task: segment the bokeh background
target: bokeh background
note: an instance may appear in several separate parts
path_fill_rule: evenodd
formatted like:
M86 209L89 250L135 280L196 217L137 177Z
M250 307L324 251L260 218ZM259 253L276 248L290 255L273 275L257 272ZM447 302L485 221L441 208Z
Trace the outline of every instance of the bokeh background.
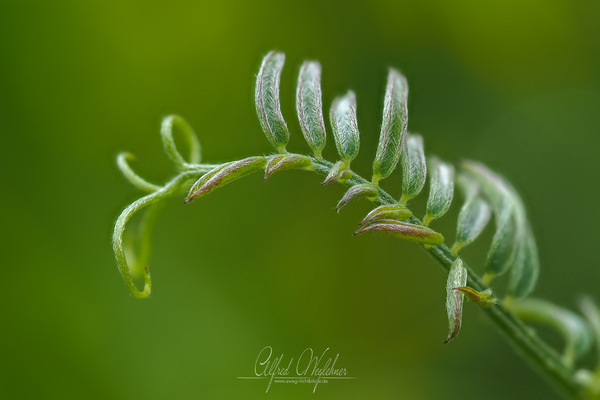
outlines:
M317 176L301 172L280 173L264 184L258 173L187 206L178 197L166 203L156 228L151 266L155 286L151 298L141 301L130 297L118 273L110 242L113 223L121 210L141 194L121 177L114 163L117 152L126 150L138 155L134 167L151 181L164 182L175 172L162 151L159 133L160 118L172 112L184 116L200 135L205 161L218 162L271 151L256 119L253 102L254 78L264 53L276 48L288 54L282 80L283 111L292 132L290 150L306 151L293 110L296 74L303 59L321 60L325 106L350 87L356 91L362 143L355 170L368 176L378 137L387 67L393 66L405 72L410 85L409 129L424 135L428 151L453 161L463 158L479 159L512 180L526 201L540 248L542 270L536 294L574 309L579 294L588 293L600 298L597 223L600 80L600 3L565 0L499 1L252 1L5 1L0 2L1 234L2 254L0 356L0 397L7 399L245 398L300 399L453 399L558 398L548 385L515 354L480 311L468 303L460 337L446 346L445 274L418 246L384 236L351 237L357 223L370 208L366 201L350 205L337 216L333 208L345 189L340 186L322 187ZM274 385L266 395L264 382L235 379L251 375L258 351L267 345L294 359L307 347L340 355L337 363L359 379L321 385L314 395L308 385ZM482 241L464 254L474 268L481 266L492 232L488 228ZM447 218L434 225L452 239L457 203ZM399 174L382 184L393 193L400 194ZM330 136L327 154L332 159L335 149ZM413 205L423 211L423 199Z

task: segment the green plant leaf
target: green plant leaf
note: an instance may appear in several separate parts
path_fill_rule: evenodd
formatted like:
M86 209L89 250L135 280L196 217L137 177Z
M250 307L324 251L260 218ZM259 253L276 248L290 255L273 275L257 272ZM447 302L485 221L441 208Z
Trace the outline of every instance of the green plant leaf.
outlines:
M541 324L556 330L565 340L565 349L563 355L563 360L567 366L572 366L575 360L587 352L591 346L593 338L586 321L576 314L566 309L541 299L529 298L505 305L519 317L526 322L531 322Z
M330 112L330 118L333 134L337 149L342 161L349 166L351 161L357 157L360 146L360 138L356 116L356 98L353 91L348 91L346 95L337 98L333 101Z
M295 154L285 154L283 155L278 155L271 158L268 162L265 168L265 173L264 180L266 181L273 173L284 170L293 169L297 169L312 170L312 160L308 157L303 155Z
M494 277L502 275L510 269L514 264L517 246L520 235L518 229L518 225L514 213L509 212L506 219L502 217L497 218L497 229L492 241L491 247L488 252L485 266L488 277Z
M461 209L458 217L455 243L452 247L452 253L457 254L461 249L474 241L481 233L489 221L491 216L491 209L487 202L479 196L479 187L478 183L461 173L458 179L459 185L464 193L466 199Z
M193 184L185 201L187 203L207 194L218 188L264 168L267 161L266 157L259 156L255 156L232 162L227 163L219 166L204 175Z
M360 222L360 225L365 225L377 220L386 219L404 220L409 218L413 215L412 212L403 205L395 204L390 205L383 205L376 208L369 212L367 216Z
M514 265L511 271L508 287L508 295L516 299L520 299L529 295L533 290L537 281L539 273L539 262L537 249L534 237L530 227L527 226L526 231L519 243L516 252Z
M489 221L491 216L491 210L488 204L480 196L474 196L466 201L463 205L459 214L457 225L456 241L452 248L452 253L457 254L459 250L473 242L481 233Z
M337 203L336 210L339 214L340 209L350 202L352 200L357 198L364 197L373 198L377 196L379 192L377 188L370 184L358 184L360 185L355 185L348 189L341 200Z
M464 294L460 291L453 290L456 288L463 287L467 285L467 271L460 258L456 258L451 267L448 276L446 290L446 307L448 318L449 331L448 336L444 343L446 344L456 337L461 327L462 317L462 313Z
M365 226L355 232L354 235L358 235L367 232L380 231L388 233L400 238L429 245L441 245L444 241L444 237L439 233L429 228L395 220L386 219L382 220L377 220L371 224Z
M430 189L425 216L423 222L426 227L432 220L441 218L449 209L453 199L454 189L454 179L455 171L453 166L442 161L433 155L429 160Z
M408 85L405 77L394 69L389 69L384 105L382 124L378 146L373 166L373 183L377 184L380 180L389 176L395 168L400 157L403 139L406 133L408 118L407 102L408 94Z
M264 58L257 77L255 93L255 102L257 115L262 128L269 141L279 152L284 153L289 137L289 133L287 125L282 115L280 107L279 91L280 77L285 60L285 56L282 52L271 51Z
M296 100L296 107L301 129L307 142L313 151L316 158L321 158L322 151L326 143L326 132L323 119L321 85L321 65L317 62L309 61L303 63L299 73Z
M426 180L426 164L424 152L423 139L420 135L412 134L408 134L404 143L401 157L402 163L402 179L403 177L401 204L405 204L411 199L417 196L423 188Z

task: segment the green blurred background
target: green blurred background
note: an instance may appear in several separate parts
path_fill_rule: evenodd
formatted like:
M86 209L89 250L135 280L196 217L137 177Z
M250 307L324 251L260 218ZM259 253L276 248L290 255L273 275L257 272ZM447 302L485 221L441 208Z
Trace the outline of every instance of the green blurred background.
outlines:
M0 115L2 123L2 240L0 397L7 399L245 398L300 399L454 399L557 398L552 389L511 350L480 311L468 303L461 335L449 345L442 344L446 334L445 274L418 246L383 236L351 237L357 223L370 208L366 202L355 203L337 215L333 208L344 190L341 186L321 187L318 176L300 172L280 173L265 183L256 174L185 207L180 197L167 202L156 228L151 265L154 282L152 298L141 301L130 297L118 273L110 242L113 223L121 210L141 194L121 177L114 162L117 152L126 150L138 155L134 168L154 182L163 182L175 172L163 153L158 131L161 118L170 113L182 114L198 131L208 163L270 152L257 121L253 103L254 78L263 55L275 48L287 53L282 81L283 110L292 131L291 151L306 151L294 114L295 76L303 59L321 60L325 106L350 87L357 92L359 125L363 139L355 170L368 176L378 137L387 67L393 66L405 72L410 84L410 130L424 134L428 151L454 161L462 157L481 160L510 179L525 198L540 247L542 270L536 294L573 308L580 293L599 297L600 265L591 248L597 240L598 200L598 106L600 102L600 3L571 1L370 1L337 3L322 1L187 2L179 1L2 1L0 5ZM250 376L259 350L268 345L291 358L307 347L341 354L337 363L359 379L321 385L313 395L309 385L274 385L266 395L264 382L237 380L237 376ZM465 252L466 261L478 269L491 234L488 228L482 243ZM452 239L456 203L447 219L434 225ZM398 174L382 183L391 193L399 194ZM326 156L334 157L331 136Z

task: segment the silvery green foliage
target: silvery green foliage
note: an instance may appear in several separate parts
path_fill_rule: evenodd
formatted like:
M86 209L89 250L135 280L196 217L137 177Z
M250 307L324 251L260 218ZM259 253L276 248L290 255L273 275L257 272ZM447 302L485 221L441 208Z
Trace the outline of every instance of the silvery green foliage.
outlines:
M412 212L403 205L397 204L393 205L382 205L374 209L370 212L367 215L358 225L364 225L376 220L389 219L401 220L405 220L413 216Z
M519 299L523 298L530 294L533 290L537 281L539 273L539 261L537 247L530 225L527 224L521 240L517 245L515 256L515 260L509 281L507 293L512 297Z
M392 68L389 72L384 100L384 110L378 146L373 163L373 176L370 182L349 169L351 162L359 155L360 141L356 112L356 97L353 91L333 100L330 109L330 120L334 140L340 160L328 161L323 159L322 152L327 141L323 113L323 97L321 91L321 65L313 61L303 63L297 82L296 107L301 131L314 155L288 153L286 147L289 137L288 128L280 109L279 84L285 58L283 53L272 51L264 58L257 76L255 98L257 116L266 138L278 153L254 156L219 164L201 164L200 144L192 129L180 116L169 116L164 119L161 130L165 151L178 170L178 175L164 185L151 183L138 176L129 165L133 157L125 152L118 156L118 166L129 181L146 194L125 208L115 223L113 246L119 270L131 294L138 299L150 296L151 286L150 274L146 265L129 265L123 237L126 226L133 215L143 209L147 209L145 221L140 236L139 260L148 260L149 254L150 232L160 201L187 190L186 203L196 200L229 183L263 169L266 179L275 172L296 169L311 171L325 177L325 183L337 182L349 187L336 207L338 211L354 199L363 197L376 205L361 222L355 235L371 232L383 232L419 244L449 271L446 290L449 331L447 342L455 337L461 327L463 300L465 295L475 303L488 309L500 328L524 349L539 355L537 364L544 368L552 368L562 362L567 370L589 348L593 337L585 321L574 313L545 301L527 298L535 287L539 271L539 259L533 231L520 196L506 180L480 163L469 161L462 162L456 174L453 165L433 157L429 159L429 193L424 220L418 219L405 203L420 194L426 183L427 165L422 136L406 134L408 116L407 107L408 85L405 77ZM558 361L546 350L532 345L532 334L515 321L507 309L526 320L547 325L562 334L567 344L563 359ZM495 218L495 233L488 249L483 280L457 255L463 247L476 241L493 214ZM463 190L463 201L458 216L455 245L448 249L443 234L427 226L431 221L445 216L453 201L455 180ZM399 202L378 184L391 174L402 157L402 196ZM600 311L588 301L583 304L583 310L594 330L598 347L600 343ZM489 287L494 277L510 272L505 296L499 300ZM182 132L190 150L187 161L178 151L173 138L174 126ZM587 370L577 376L589 387L600 387L600 379ZM139 291L134 280L135 273L144 278L144 288ZM551 372L566 379L564 370Z
M402 188L402 196L400 203L404 204L409 200L417 196L424 187L426 179L426 164L424 150L423 139L420 135L412 134L408 134L404 142L401 156L402 162L402 175L403 179Z
M448 318L449 331L447 339L444 343L447 343L456 337L461 327L462 319L462 314L464 294L460 291L454 289L464 287L467 285L468 273L460 258L456 258L450 269L448 276L446 290L446 307Z
M485 227L490 219L491 213L490 207L485 200L478 196L473 196L465 201L462 207L458 218L456 239L461 248L473 242L478 237Z
M271 176L275 172L292 169L301 169L312 170L312 159L306 156L297 154L282 154L284 155L273 156L268 162L265 168L265 173L264 180Z
M307 142L317 158L321 158L321 154L326 142L326 132L323 119L321 87L321 67L319 63L310 61L303 63L299 73L296 100L296 107L301 129Z
M380 219L372 222L364 226L355 232L354 235L358 235L367 232L371 232L378 231L387 233L403 239L428 245L441 245L444 241L444 237L439 233L429 228L419 225L397 220L387 219Z
M390 69L388 75L386 90L382 123L379 142L373 166L373 182L377 183L391 174L395 168L401 155L402 145L407 128L408 116L407 104L408 92L408 85L405 77L394 69Z
M255 97L256 111L263 131L269 140L271 144L281 152L285 151L285 147L289 138L289 133L287 125L282 115L280 107L279 90L281 73L285 60L285 54L278 52L272 51L264 58L257 77L255 92Z
M444 162L432 155L429 160L430 191L427 206L426 214L423 221L426 226L431 221L440 218L447 212L451 205L454 193L454 184L455 170L452 165Z
M487 202L479 195L479 184L467 176L462 172L458 177L458 182L464 194L465 200L462 206L458 217L455 243L451 249L455 255L459 250L473 242L481 233L487 224L491 216L491 209Z
M356 97L353 91L349 91L346 95L335 99L332 104L330 113L330 117L335 143L339 154L342 160L345 164L349 165L351 161L357 157L360 146L360 138L356 116Z

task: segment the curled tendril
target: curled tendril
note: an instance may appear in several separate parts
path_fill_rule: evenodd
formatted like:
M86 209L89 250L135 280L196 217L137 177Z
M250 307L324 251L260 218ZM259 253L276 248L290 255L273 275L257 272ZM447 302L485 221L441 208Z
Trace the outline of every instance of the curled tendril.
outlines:
M117 155L117 164L120 170L128 181L133 185L139 189L150 193L154 192L160 189L160 186L148 182L133 171L128 162L135 159L135 156L129 153L124 152Z
M201 159L201 148L200 143L192 128L182 117L175 115L169 115L163 119L161 127L161 134L165 151L170 159L171 159L179 171L184 171L200 163ZM173 138L173 129L174 125L178 127L184 135L190 150L189 163L185 161L183 157L178 151Z
M128 222L135 213L166 198L180 189L181 185L191 178L201 175L197 170L192 170L180 174L174 179L158 190L143 197L135 201L123 210L116 222L113 234L113 248L121 275L129 290L134 297L139 298L145 298L150 294L151 288L151 281L147 266L145 268L145 284L144 289L140 291L133 280L132 274L127 262L126 253L123 241L123 236ZM150 239L149 233L145 233L148 229L148 224L145 224L141 233L142 237L149 241ZM140 256L140 262L144 258Z
M213 169L216 165L200 164L200 144L191 127L180 117L172 115L164 118L161 127L161 135L166 153L180 171L178 175L163 186L152 184L135 173L128 162L135 157L128 153L122 153L118 155L117 160L118 167L129 182L139 189L149 193L126 207L116 221L113 233L113 248L120 273L131 294L137 298L144 298L150 295L151 289L151 279L147 264L150 256L151 233L163 200L172 195L180 192L187 182L192 179L197 179L207 172ZM124 242L124 234L126 227L132 216L146 207L147 210L140 226L138 241L138 252L134 260L128 264L126 246ZM173 128L175 124L183 132L190 149L189 164L177 150L173 137ZM134 276L142 275L142 270L144 277L144 288L140 291L134 281Z

